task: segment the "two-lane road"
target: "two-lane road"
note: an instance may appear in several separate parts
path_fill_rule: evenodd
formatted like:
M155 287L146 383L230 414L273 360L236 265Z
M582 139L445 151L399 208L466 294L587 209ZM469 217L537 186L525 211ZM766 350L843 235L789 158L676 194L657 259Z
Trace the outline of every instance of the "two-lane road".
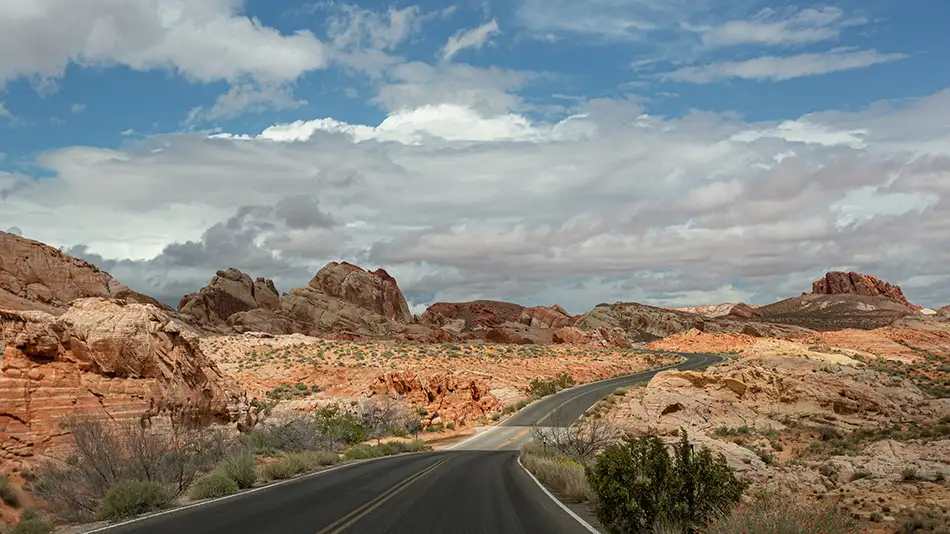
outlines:
M516 450L528 436L531 426L567 425L614 389L650 379L658 370L577 386L533 403L494 428L469 439L450 450L391 457L349 465L201 505L171 511L155 516L94 531L112 534L170 533L175 534L340 534L344 533L481 534L491 533L558 534L589 534L589 529L571 517L540 488L518 465ZM685 355L686 361L675 367L689 369L720 361L714 355Z

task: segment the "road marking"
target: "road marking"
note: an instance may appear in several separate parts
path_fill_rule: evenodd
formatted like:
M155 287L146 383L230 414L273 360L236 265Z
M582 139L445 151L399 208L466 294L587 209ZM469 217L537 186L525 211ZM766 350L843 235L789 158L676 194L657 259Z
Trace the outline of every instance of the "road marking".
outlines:
M496 451L507 445L512 442L522 437L532 430L529 428L525 428L514 436L508 439L499 445L493 448L492 450Z
M518 461L517 459L518 464L531 479L541 488L543 492L563 510L585 528L585 529L594 534L600 534L600 532L570 509L559 500L529 471L525 468L521 461L519 456Z
M384 492L380 495L357 508L323 529L317 532L317 534L339 534L354 524L360 519L373 511L410 485L434 470L450 459L444 459L439 461Z
M203 500L202 501L149 514L142 515L134 518L96 528L88 531L84 531L84 534L91 534L105 532L135 523L161 516L175 514L189 509L201 507L220 502L237 498L261 491L273 489L288 484L299 482L331 472L362 464L396 458L406 455L427 453L405 453L399 455L387 456L350 462L280 481L274 482L226 496Z

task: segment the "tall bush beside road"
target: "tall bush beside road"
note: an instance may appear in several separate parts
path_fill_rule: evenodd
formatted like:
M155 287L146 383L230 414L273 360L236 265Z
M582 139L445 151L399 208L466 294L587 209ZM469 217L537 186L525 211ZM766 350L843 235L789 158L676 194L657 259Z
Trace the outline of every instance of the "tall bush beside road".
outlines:
M682 525L691 532L738 502L746 486L731 471L722 455L715 457L705 446L697 452L689 442L685 431L681 431L681 439L672 449L672 456L667 445L656 436L628 438L621 443L609 446L598 456L594 465L587 470L587 477L596 500L596 515L607 530L612 533L648 532L656 523L663 522Z

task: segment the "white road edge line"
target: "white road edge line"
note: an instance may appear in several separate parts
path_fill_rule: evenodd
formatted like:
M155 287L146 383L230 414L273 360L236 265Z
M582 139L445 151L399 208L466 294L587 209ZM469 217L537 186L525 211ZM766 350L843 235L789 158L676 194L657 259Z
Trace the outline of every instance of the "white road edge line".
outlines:
M404 456L403 454L373 458L346 463L311 473L246 490L233 494L206 500L162 511L99 527L93 530L84 531L80 534L90 534L101 532L153 518L219 502L292 483L311 478L333 471L365 463Z
M600 534L602 533L588 523L569 508L553 495L530 471L525 468L520 459L520 454L517 460L518 464L548 497L553 501L564 511L590 532L594 534Z

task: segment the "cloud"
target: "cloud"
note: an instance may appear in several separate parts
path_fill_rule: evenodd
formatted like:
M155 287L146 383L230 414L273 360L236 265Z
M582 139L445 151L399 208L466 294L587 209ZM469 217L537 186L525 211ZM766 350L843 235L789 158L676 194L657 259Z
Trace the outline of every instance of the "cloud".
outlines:
M86 104L77 103L75 103L70 106L70 112L74 114L80 114L84 112L86 108Z
M918 99L878 103L860 111L821 111L786 121L748 122L733 115L696 111L681 117L650 115L634 100L597 99L580 103L576 114L549 124L515 112L463 103L396 108L379 124L352 124L331 118L274 125L252 136L175 134L147 137L118 150L79 146L50 150L34 162L49 176L41 180L0 174L0 191L4 191L0 227L18 226L30 237L68 248L83 244L81 253L136 289L173 301L207 282L216 269L232 266L277 279L282 288L301 286L327 261L341 259L392 272L415 307L439 299L499 298L528 303L557 303L581 313L599 302L621 300L684 304L749 298L760 304L807 290L811 279L834 267L873 273L895 284L910 279L909 298L927 307L950 303L950 290L936 282L950 259L950 128L943 119L950 110L950 90Z
M199 2L183 0L97 0L93 2L61 2L54 0L4 2L0 7L0 77L0 87L17 78L28 78L38 90L52 91L68 66L93 67L124 66L136 71L166 70L198 83L226 82L240 86L250 83L263 87L279 87L293 82L306 73L326 67L328 60L326 46L307 29L284 34L242 14L242 0L206 0Z
M500 33L500 30L496 18L482 25L472 29L459 31L448 39L441 51L441 56L442 60L447 61L451 60L458 52L469 48L480 49L488 42L491 37Z
M724 61L695 66L683 67L674 71L657 74L659 78L666 80L702 84L711 83L719 80L734 78L757 80L783 81L795 78L869 67L873 65L906 59L908 55L901 53L880 53L875 50L836 49L831 51L816 53L806 53L789 56L766 56L740 61Z
M294 109L307 104L305 100L295 98L291 88L285 85L260 85L253 83L244 83L231 86L229 90L217 98L215 103L211 108L206 110L200 106L191 110L185 121L187 125L214 121L220 119L231 118L246 112L261 112L268 109L277 110L283 110Z
M5 106L5 102L1 101L0 102L0 118L12 118L12 114L9 111Z
M523 25L530 31L542 37L565 34L588 36L608 41L640 41L646 39L648 35L659 30L674 28L696 16L710 11L712 7L709 0L590 0L583 2L568 0L518 0L516 14ZM725 8L720 5L719 10L725 13Z
M817 8L807 8L796 12L787 18L781 18L774 9L765 9L750 20L735 20L705 29L702 33L703 42L712 46L728 46L748 44L777 45L799 45L819 42L836 38L840 35L843 28L863 24L865 20L857 18L845 19L843 10L836 7L826 6Z

